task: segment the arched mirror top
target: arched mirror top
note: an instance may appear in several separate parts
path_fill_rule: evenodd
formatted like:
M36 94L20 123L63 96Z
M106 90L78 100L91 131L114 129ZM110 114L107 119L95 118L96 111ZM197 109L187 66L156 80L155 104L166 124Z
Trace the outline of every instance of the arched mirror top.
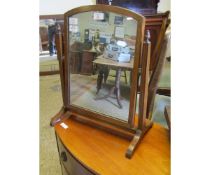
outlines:
M88 6L83 6L76 8L73 9L68 11L64 14L65 19L66 18L70 16L74 15L78 13L86 12L91 11L100 11L111 12L131 17L140 22L145 22L145 17L140 14L138 14L125 8L117 7L118 6L102 5L90 5Z
M144 35L145 18L144 17L129 10L119 7L104 5L93 5L75 8L65 13L65 26L64 30L65 46L65 67L65 84L66 82L65 93L67 95L66 102L67 107L72 111L80 114L101 119L109 122L125 126L130 126L129 121L133 121L135 114L136 106L138 67L141 55Z

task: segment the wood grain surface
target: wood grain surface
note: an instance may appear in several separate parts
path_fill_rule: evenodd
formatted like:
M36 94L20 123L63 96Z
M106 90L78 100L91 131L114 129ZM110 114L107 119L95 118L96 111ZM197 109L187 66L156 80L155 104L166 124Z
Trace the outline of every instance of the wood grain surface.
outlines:
M170 144L168 130L164 128L157 124L154 124L152 128L148 132L143 139L141 143L137 148L135 153L132 158L133 159L128 159L125 157L125 153L130 143L129 141L100 130L75 121L71 119L67 119L63 121L69 127L66 129L62 128L59 123L55 126L55 130L58 136L69 151L73 155L81 162L91 169L100 174L105 175L170 175Z

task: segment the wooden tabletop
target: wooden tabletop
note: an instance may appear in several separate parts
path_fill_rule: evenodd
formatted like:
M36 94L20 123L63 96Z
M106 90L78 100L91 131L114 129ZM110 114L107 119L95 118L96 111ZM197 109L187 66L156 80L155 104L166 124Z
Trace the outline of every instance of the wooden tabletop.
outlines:
M89 49L91 50L83 50L83 52L84 52L97 53L96 50L95 50Z
M109 59L106 58L102 55L101 55L97 57L96 58L93 62L93 63L98 64L110 66L118 68L133 69L133 60L135 59L131 59L131 61L127 63L128 62L119 62Z
M62 128L59 123L55 126L55 130L57 134L68 150L78 159L87 166L100 174L105 175L170 175L170 144L169 139L168 130L164 128L157 124L154 124L152 128L148 132L143 139L136 150L132 158L128 160L125 156L125 153L129 145L129 141L100 130L75 121L71 119L67 119L63 121L69 127L66 129Z

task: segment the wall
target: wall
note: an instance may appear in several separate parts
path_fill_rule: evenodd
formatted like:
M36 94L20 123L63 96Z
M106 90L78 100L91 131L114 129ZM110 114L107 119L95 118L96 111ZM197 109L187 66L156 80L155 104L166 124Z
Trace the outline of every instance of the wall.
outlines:
M67 11L73 8L84 5L91 5L96 4L96 0L40 0L39 14L41 15L56 14L63 14ZM170 10L170 6L171 4L170 0L160 0L159 4L158 5L158 11L160 12L164 12L168 10Z
M93 29L93 30L97 28L98 29L102 32L108 34L110 37L111 39L111 35L114 34L115 29L114 20L115 16L122 16L114 13L109 13L109 22L97 22L92 19L92 13L87 12L85 13L81 13L74 16L75 17L79 19L79 23L80 35L82 42L84 39L84 30L88 28L89 29ZM124 19L123 25L121 25L119 26L124 27L124 34L127 35L131 36L135 36L137 27L136 21L134 20L129 20ZM130 27L125 27L125 26L129 26ZM115 25L118 26L120 25Z
M39 15L43 15L58 14L63 14L67 11L73 8L78 7L84 5L90 5L95 4L95 0L40 0L39 11Z
M158 12L164 12L170 10L171 10L171 0L160 0L160 2L158 4L158 10L157 8Z

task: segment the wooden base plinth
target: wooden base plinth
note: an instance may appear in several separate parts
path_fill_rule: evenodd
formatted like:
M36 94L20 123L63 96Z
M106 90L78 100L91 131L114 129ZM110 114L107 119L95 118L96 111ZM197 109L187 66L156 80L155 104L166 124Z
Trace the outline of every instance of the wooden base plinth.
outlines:
M70 117L70 119L72 119L84 124L95 127L99 129L101 129L115 135L122 137L126 139L131 140L131 142L125 154L126 157L130 159L134 153L138 145L148 130L152 127L153 123L152 121L148 120L145 121L146 125L143 130L137 129L136 131L135 129L121 128L110 124L95 120L79 115L69 112L65 111L65 110L63 107L59 112L59 113L54 116L51 120L50 125L53 126L65 119Z
M148 121L148 124L146 125L144 130L142 132L139 128L136 132L136 133L133 138L126 152L125 156L130 159L134 153L135 151L135 150L142 139L148 130L152 127L153 123L152 121Z
M119 126L104 122L104 121L97 120L82 116L83 115L73 114L75 113L70 113L71 117L69 118L75 120L79 122L90 126L107 132L117 136L119 136L125 139L130 140L134 137L135 131L136 130L124 127L119 127Z
M66 118L68 118L70 116L65 114L67 113L65 113L66 111L64 107L62 107L60 111L51 119L50 126L54 126L58 123L65 119Z

